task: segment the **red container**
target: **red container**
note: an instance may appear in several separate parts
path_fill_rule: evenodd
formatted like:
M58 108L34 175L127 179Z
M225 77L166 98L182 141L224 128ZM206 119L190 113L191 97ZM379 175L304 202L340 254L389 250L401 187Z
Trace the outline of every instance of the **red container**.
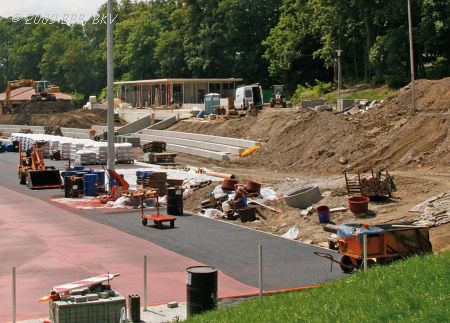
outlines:
M247 179L244 186L246 191L250 193L260 193L261 188L261 184L248 180Z
M357 214L364 213L368 212L368 205L370 200L368 197L360 196L353 196L348 199L349 204L349 208L352 213Z
M238 184L238 181L233 179L223 179L223 181L221 187L223 189L229 190L233 190L235 189L235 185Z

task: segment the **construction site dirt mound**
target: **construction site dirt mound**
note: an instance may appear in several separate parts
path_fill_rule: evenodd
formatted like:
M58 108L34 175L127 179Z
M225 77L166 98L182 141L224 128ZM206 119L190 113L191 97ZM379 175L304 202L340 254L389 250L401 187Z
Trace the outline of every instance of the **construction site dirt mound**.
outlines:
M57 101L28 101L19 107L15 107L15 111L18 113L35 114L49 114L65 112L76 110L73 105L71 101L65 100L59 100Z
M392 169L438 166L450 166L448 155L450 151L450 77L438 81L420 80L416 82L417 110L412 110L411 90L409 86L400 89L396 95L383 103L380 107L374 108L366 112L348 115L325 112L316 113L309 110L273 109L267 108L257 117L248 116L235 119L211 121L185 121L172 126L170 130L243 138L250 138L262 142L262 149L246 158L241 158L236 162L244 166L261 167L277 170L304 171L319 173L333 173L347 171L365 171L371 168Z
M15 124L20 125L43 126L56 126L76 128L89 128L93 125L106 125L107 119L107 112L103 110L85 110L79 109L74 111L55 113L41 114L21 113L0 115L0 124Z

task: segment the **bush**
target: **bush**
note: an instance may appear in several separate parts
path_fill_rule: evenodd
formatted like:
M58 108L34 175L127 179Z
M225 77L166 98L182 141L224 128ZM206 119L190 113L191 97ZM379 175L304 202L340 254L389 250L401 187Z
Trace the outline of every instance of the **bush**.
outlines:
M324 94L329 93L332 89L331 83L327 83L319 81L320 80L315 80L315 85L311 85L307 83L304 85L298 85L296 90L293 95L291 101L295 104L299 103L306 99L313 99L322 97Z
M83 107L86 102L85 96L83 94L76 92L72 94L72 101L71 99L72 104L75 108L79 108Z

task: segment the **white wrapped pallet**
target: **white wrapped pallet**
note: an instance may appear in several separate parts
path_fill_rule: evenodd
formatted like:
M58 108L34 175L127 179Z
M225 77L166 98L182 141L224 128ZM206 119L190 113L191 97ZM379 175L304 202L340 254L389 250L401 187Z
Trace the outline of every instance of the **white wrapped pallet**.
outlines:
M134 155L133 148L131 143L119 143L115 144L115 149L116 161L120 163L130 163L134 162Z
M96 151L92 149L85 148L80 150L79 150L75 153L75 157L74 159L75 165L92 165L96 164L97 160L97 156Z

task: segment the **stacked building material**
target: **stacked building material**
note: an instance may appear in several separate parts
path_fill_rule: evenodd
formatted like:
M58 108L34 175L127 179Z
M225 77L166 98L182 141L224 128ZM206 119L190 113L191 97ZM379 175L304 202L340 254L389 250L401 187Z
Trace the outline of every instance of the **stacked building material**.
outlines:
M74 161L75 165L93 165L97 163L97 155L96 151L92 149L85 148L80 150L76 151Z
M77 141L71 143L70 155L70 159L73 161L75 161L77 151L79 151L83 149L84 148L84 144Z
M116 161L119 163L133 163L134 161L134 155L133 148L131 143L116 143L115 146Z
M137 184L143 188L146 189L153 189L157 191L159 196L165 196L166 194L167 173L163 172L145 172L142 176L138 176L137 179Z
M71 147L72 143L70 142L61 142L59 145L61 156L62 159L65 160L69 160L71 156Z
M51 157L50 156L50 145L47 141L46 144L41 145L39 148L40 152L41 150L42 157L47 158Z
M96 151L97 155L97 163L101 165L105 165L107 162L107 149L108 151L107 143L101 142L96 142L94 145L94 150Z
M161 141L152 141L145 144L143 146L143 152L146 153L151 153L149 152L157 153L161 153L166 151L166 143Z

